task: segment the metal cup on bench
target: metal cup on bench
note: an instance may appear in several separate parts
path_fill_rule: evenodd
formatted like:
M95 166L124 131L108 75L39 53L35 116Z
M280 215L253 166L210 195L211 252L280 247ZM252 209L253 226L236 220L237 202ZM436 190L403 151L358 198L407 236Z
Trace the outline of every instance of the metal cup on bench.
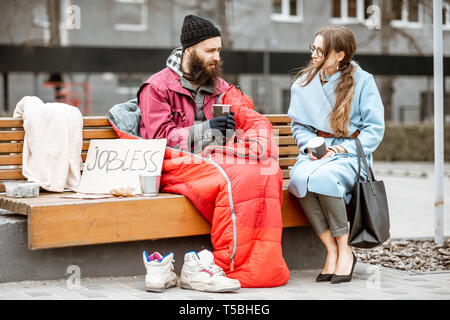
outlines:
M143 197L144 196L157 196L159 192L160 182L161 175L156 175L140 174L139 177L140 184Z

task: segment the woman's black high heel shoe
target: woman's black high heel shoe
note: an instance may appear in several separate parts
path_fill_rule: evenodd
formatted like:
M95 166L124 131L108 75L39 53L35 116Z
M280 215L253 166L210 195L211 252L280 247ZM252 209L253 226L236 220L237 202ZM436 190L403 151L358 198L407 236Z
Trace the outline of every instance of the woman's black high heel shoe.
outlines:
M350 282L352 278L352 275L357 259L354 253L352 251L353 259L353 263L352 268L350 274L346 275L339 275L333 274L331 279L331 283L334 284L336 284L344 282Z
M321 273L317 276L316 281L317 282L324 282L331 281L333 274L323 274Z

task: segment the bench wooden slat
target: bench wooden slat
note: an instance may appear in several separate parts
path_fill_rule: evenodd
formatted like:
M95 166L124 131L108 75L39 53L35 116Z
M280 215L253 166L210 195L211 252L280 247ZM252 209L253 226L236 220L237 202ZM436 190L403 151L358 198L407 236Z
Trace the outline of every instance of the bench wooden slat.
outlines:
M286 115L282 114L264 114L264 115L272 124L285 123L291 123L291 119Z
M21 165L22 163L22 155L20 154L16 154L14 155L0 155L0 165ZM295 163L296 158L290 157L280 157L279 159L279 163L280 167L285 167L294 165ZM87 153L87 149L82 151L81 156L83 162L86 161ZM295 155L295 151L294 153L283 153L286 155ZM2 172L0 172L0 176L3 177Z
M108 119L104 116L87 116L83 118L83 126L87 127L110 126ZM0 120L0 128L10 128L14 127L16 128L23 127L23 120L11 117L2 117ZM291 124L291 119L287 115L277 114L265 114L266 118L273 124Z
M297 146L283 146L279 147L279 155L282 156L288 156L293 155L297 156L299 154L299 150Z
M26 179L22 174L22 169L20 168L16 168L14 169L0 169L0 174L1 180L21 180Z
M275 137L276 140L277 141L279 146L296 145L296 142L293 136L279 136Z
M0 143L0 153L21 153L23 150L23 142L18 142L14 143ZM279 148L279 153L281 156L286 155L298 155L299 151L298 147L296 146L282 146L280 147ZM89 149L90 141L91 140L85 140L87 141L83 141L82 151L86 151Z
M0 155L0 165L22 165L22 154L21 154L7 155ZM278 162L279 162L280 167L291 166L295 164L296 158L288 157L280 157ZM297 155L299 151L294 149L298 147L284 147L287 149L280 150L280 155ZM83 149L81 153L81 159L86 162L87 152L89 148L89 143L83 143ZM1 172L0 175L1 177Z
M24 120L11 117L1 117L0 120L0 128L19 128L23 127L23 121Z
M96 129L91 129L83 130L83 139L113 139L118 138L118 137L115 131L111 128L104 128L106 129L94 130Z
M115 132L112 128L104 128L102 129L87 129L83 130L83 139L110 139L119 138ZM23 141L24 139L25 132L17 130L18 131L0 131L0 141Z
M13 143L0 143L0 153L21 153L23 150L23 142L17 142Z
M14 143L0 143L0 153L22 153L23 151L23 142L18 142ZM90 141L91 140L85 140L87 141L83 141L82 149L83 151L87 151L89 149Z
M17 154L13 155L0 155L0 165L21 165L22 163L22 154ZM286 157L280 157L279 160L279 164L281 167L286 166L290 166L294 164L295 164L295 162L296 158L289 157L285 158ZM87 150L83 150L81 154L82 162L86 161L87 154Z
M284 167L293 166L295 164L296 160L296 158L294 157L290 157L286 158L279 158L279 163L280 167Z
M22 163L22 154L17 154L13 155L0 155L0 165L21 165Z
M24 136L25 134L23 130L17 130L13 131L0 131L0 141L22 141L24 140Z
M276 125L278 126L273 126L274 132L275 134L280 135L291 135L291 127L286 125L282 126L283 125Z
M108 120L105 116L91 116L87 117L84 117L83 120L83 127L110 127L111 125Z
M86 127L109 127L110 125L109 121L108 120L105 116L90 116L88 117L83 117L83 126ZM0 118L0 128L22 128L23 126L23 121L24 120L11 117L4 117Z

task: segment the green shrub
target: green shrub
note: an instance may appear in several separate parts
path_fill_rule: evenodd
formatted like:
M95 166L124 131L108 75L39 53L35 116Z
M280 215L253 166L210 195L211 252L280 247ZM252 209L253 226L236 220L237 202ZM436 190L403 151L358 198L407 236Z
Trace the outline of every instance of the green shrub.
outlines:
M434 126L431 124L401 124L387 123L383 140L374 153L374 159L378 161L425 161L434 162ZM450 161L450 125L444 126L444 161Z

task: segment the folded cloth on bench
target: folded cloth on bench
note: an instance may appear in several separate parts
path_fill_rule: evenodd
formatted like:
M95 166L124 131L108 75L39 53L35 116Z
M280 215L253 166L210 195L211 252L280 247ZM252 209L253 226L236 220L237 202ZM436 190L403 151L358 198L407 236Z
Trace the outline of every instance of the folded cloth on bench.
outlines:
M22 157L22 174L30 181L36 182L47 191L62 192L65 188L76 191L80 181L80 173L83 121L81 113L78 108L62 103L45 103L36 96L25 96L18 102L14 111L13 117L23 119L23 125L25 133Z
M223 269L229 278L239 279L242 287L271 287L284 285L289 280L289 271L282 255L281 241L282 231L282 217L281 213L282 195L282 173L278 163L278 148L273 136L272 125L264 116L247 107L245 102L239 103L239 95L235 88L231 86L233 101L228 100L226 93L218 103L232 104L231 111L235 112L237 142L226 146L207 146L200 155L169 147L166 148L161 177L161 191L185 195L211 224L211 240L214 250L215 263Z

